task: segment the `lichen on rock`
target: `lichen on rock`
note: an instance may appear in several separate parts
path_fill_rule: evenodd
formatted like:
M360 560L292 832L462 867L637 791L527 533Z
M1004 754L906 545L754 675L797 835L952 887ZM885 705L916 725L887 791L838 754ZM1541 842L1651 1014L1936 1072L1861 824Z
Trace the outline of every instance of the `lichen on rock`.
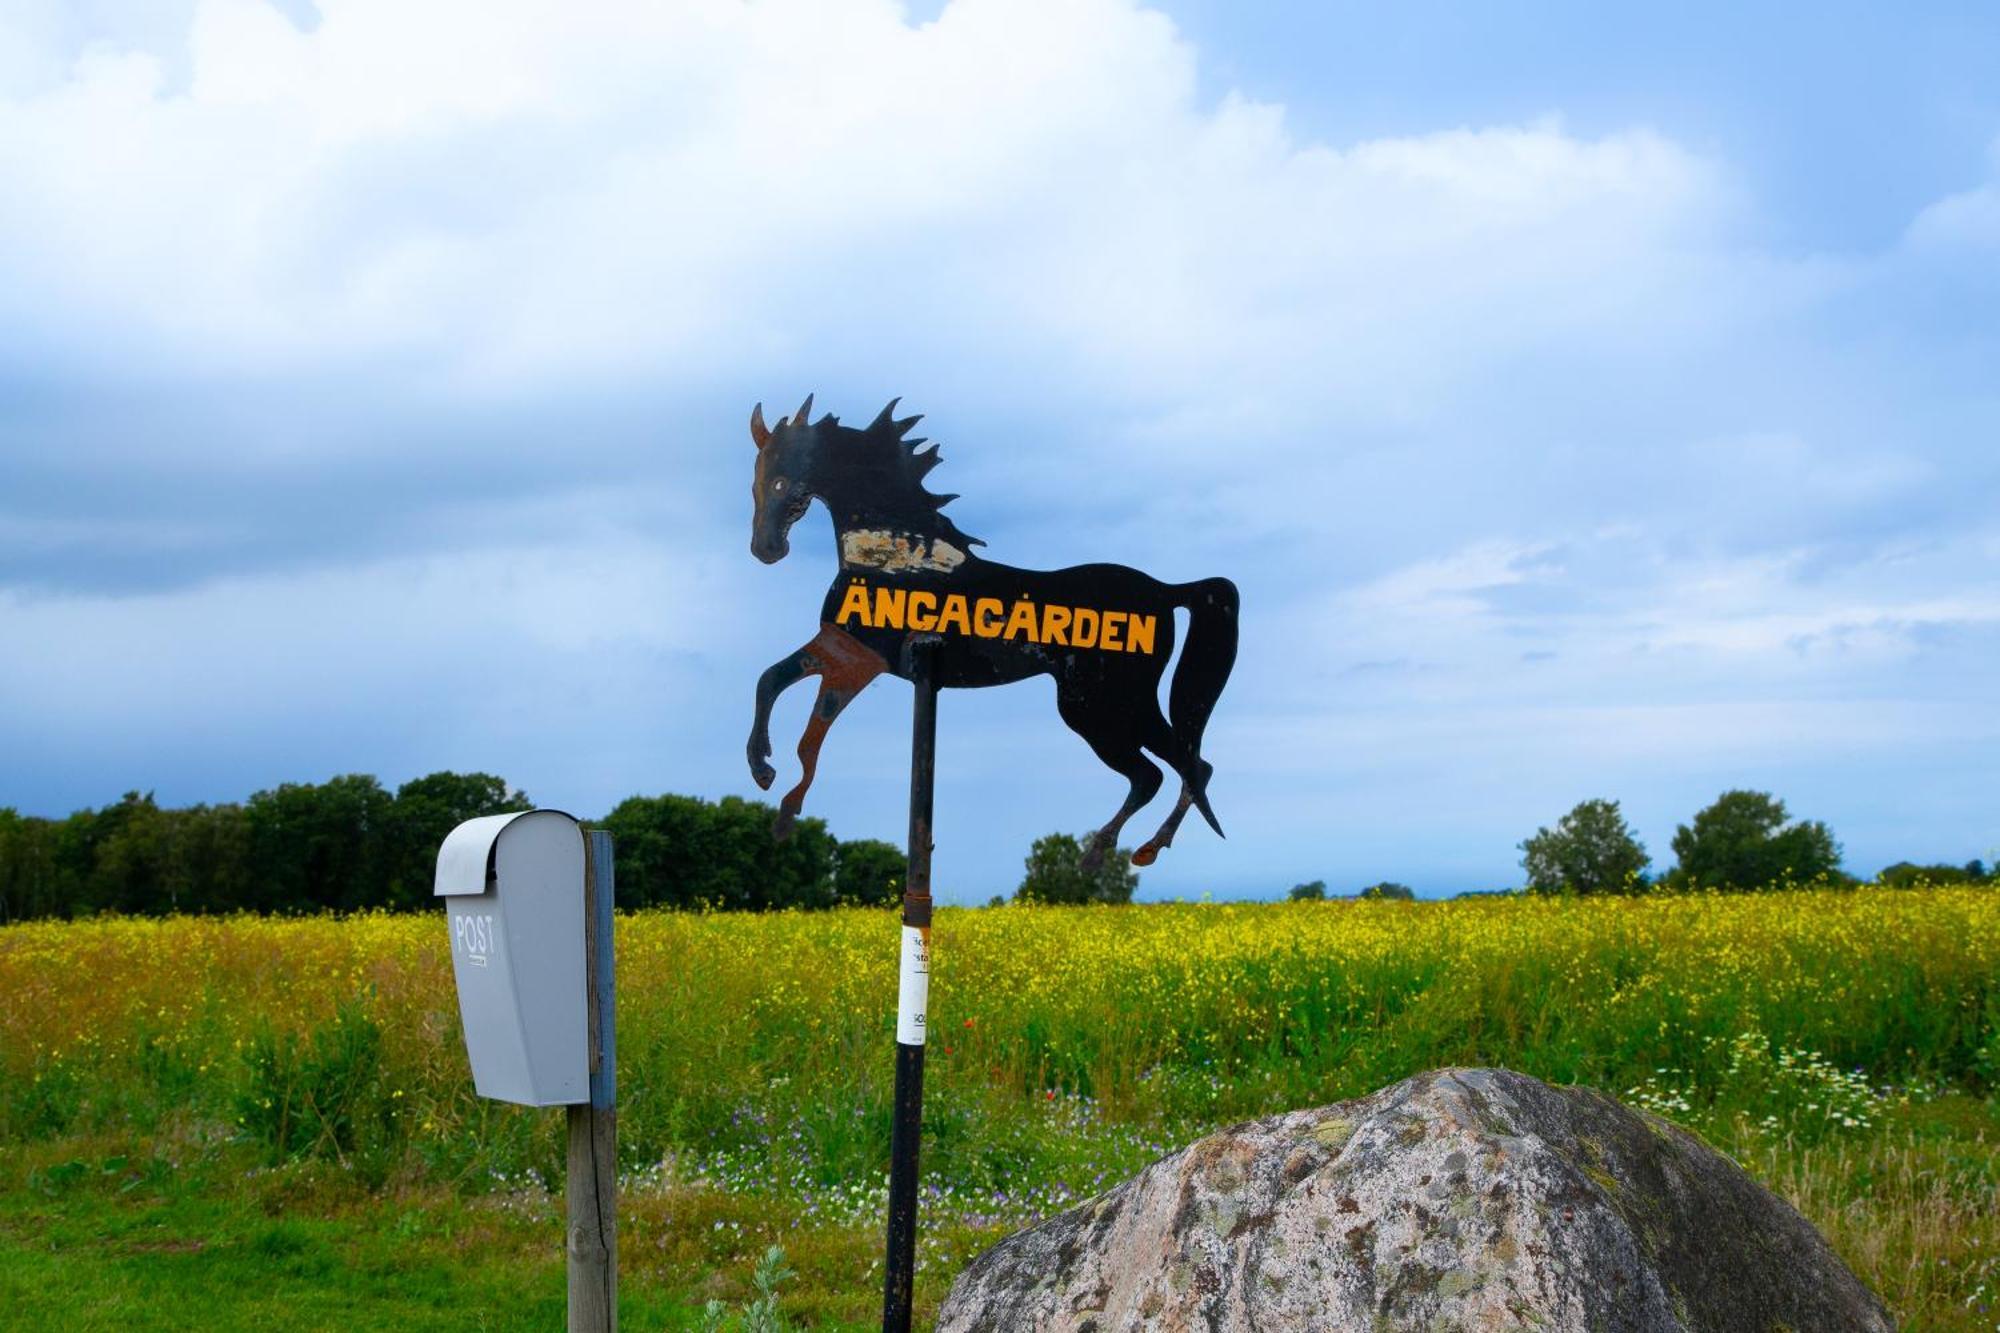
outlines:
M1358 1101L1276 1116L1228 1128L1157 1162L1109 1193L1009 1238L978 1257L955 1282L937 1321L940 1333L1113 1333L1120 1330L1335 1331L1538 1329L1551 1333L1768 1333L1775 1329L1870 1333L1895 1327L1879 1303L1798 1213L1693 1135L1587 1088L1556 1088L1509 1070L1447 1069L1420 1075Z

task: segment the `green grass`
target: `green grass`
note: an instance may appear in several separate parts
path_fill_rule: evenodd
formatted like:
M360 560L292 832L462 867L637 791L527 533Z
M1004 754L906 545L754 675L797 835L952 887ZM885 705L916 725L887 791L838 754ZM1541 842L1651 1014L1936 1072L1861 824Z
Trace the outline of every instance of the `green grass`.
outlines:
M1160 1153L1231 1120L1358 1095L1430 1066L1499 1063L1555 1082L1584 1081L1692 1126L1798 1205L1910 1329L1996 1331L2000 1293L2000 892L1967 889L1918 893L1818 890L1743 897L940 912L925 1123L926 1194L917 1299L925 1318L968 1258L1000 1235L1127 1177ZM115 921L0 928L0 1324L21 1327L549 1327L562 1313L561 1114L482 1102L468 1084L441 924L433 917ZM814 1329L877 1326L894 984L892 919L859 911L755 918L644 913L620 919L621 1277L627 1328L697 1328L706 1301L744 1302L757 1258L778 1243L798 1275L783 1290L786 1314Z
M463 1330L560 1327L565 1303L560 1201L534 1189L471 1194L438 1184L370 1189L338 1166L310 1160L268 1169L245 1143L171 1144L166 1155L147 1156L148 1144L93 1137L0 1149L0 1328ZM1848 1258L1890 1293L1908 1333L2000 1329L2000 1108L1992 1100L1952 1095L1895 1109L1868 1130L1803 1143L1758 1132L1752 1121L1710 1125L1710 1137L1801 1208ZM629 1180L621 1200L621 1324L628 1329L697 1329L705 1301L745 1302L756 1257L778 1243L797 1275L783 1288L783 1312L803 1325L833 1331L879 1327L879 1221L802 1223L796 1203L781 1196ZM925 1233L918 1312L927 1321L958 1265L1007 1228L956 1223Z
M566 1302L561 1201L536 1188L470 1194L438 1183L373 1190L336 1165L309 1160L266 1168L254 1147L226 1141L173 1145L165 1155L144 1156L149 1145L97 1137L0 1149L0 1328L151 1329L501 1329L561 1326ZM620 1201L621 1322L630 1329L696 1329L710 1299L735 1308L751 1297L753 1265L772 1244L781 1246L795 1275L781 1291L785 1315L815 1329L846 1330L879 1327L880 1226L855 1222L800 1227L797 1210L784 1198L651 1183L629 1184ZM925 1236L920 1308L933 1311L954 1266L1000 1234L953 1224Z
M535 1245L534 1229L488 1208L476 1211L449 1200L374 1199L361 1208L313 1193L271 1211L250 1191L219 1190L201 1195L129 1192L98 1179L97 1164L84 1161L89 1177L51 1190L17 1191L0 1203L0 1306L10 1326L121 1329L419 1328L472 1329L559 1326L563 1309L563 1274L552 1245ZM633 1316L642 1318L643 1294L633 1291Z

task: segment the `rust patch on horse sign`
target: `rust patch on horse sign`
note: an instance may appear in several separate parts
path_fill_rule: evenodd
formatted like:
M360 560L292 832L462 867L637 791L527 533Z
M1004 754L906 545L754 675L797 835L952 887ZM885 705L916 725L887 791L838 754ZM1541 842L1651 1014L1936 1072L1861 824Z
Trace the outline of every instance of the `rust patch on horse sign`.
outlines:
M795 414L767 427L759 404L750 417L756 448L751 549L759 560L772 564L789 554L789 531L815 499L833 516L839 569L823 603L820 628L808 643L774 663L760 676L747 758L759 787L771 787L769 716L777 696L806 675L820 676L819 696L798 747L802 778L780 801L779 832L787 831L803 806L826 732L850 700L880 673L910 678L912 642L934 642L930 677L938 687L985 687L1046 675L1055 679L1058 714L1129 787L1124 802L1090 840L1085 857L1093 861L1114 845L1126 821L1158 794L1164 780L1157 757L1181 780L1174 807L1132 858L1144 866L1171 842L1190 807L1222 833L1206 794L1212 768L1201 756L1202 733L1235 662L1239 597L1235 585L1223 577L1168 584L1127 566L1097 563L1045 571L1008 566L977 554L981 541L962 532L942 511L957 496L932 494L923 479L942 461L936 447L909 436L919 417L894 418L894 400L863 430L844 426L830 413L812 421L810 396ZM1188 612L1188 632L1162 709L1158 690L1175 649L1176 609Z
M922 540L889 530L875 529L843 533L839 542L842 566L878 569L886 573L907 573L917 571L948 573L966 561L966 552L941 538Z

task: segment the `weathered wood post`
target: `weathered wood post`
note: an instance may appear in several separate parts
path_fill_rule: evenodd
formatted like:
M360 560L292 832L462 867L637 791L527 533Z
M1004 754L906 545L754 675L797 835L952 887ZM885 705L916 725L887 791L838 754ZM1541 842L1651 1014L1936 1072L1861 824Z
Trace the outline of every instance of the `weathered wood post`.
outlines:
M568 1333L615 1333L617 1326L617 1227L615 1069L615 983L613 943L614 864L611 834L594 829L587 833L585 894L588 1019L591 1036L589 1102L567 1106L568 1144L566 1186L568 1298Z

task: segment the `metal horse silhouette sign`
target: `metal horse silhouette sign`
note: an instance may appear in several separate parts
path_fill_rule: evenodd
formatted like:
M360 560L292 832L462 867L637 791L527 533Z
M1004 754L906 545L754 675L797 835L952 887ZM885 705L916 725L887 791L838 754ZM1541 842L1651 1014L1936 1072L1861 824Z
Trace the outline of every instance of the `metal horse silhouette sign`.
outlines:
M1169 584L1130 567L1099 563L1043 572L1001 564L975 552L983 543L961 531L941 510L956 496L932 494L923 481L941 460L936 445L909 436L919 417L894 418L895 399L863 430L842 425L831 413L813 421L810 395L796 413L767 427L759 404L749 422L757 449L751 551L761 562L774 563L789 553L789 530L817 498L832 516L840 568L824 602L819 631L807 644L771 665L759 679L747 760L759 787L771 787L769 716L776 697L807 674L820 677L818 696L799 744L801 779L782 799L777 829L784 834L801 809L825 734L847 704L880 673L911 679L926 669L933 687L985 687L1046 675L1055 678L1059 716L1130 786L1122 806L1092 837L1085 854L1092 863L1115 845L1124 823L1158 794L1164 779L1148 750L1181 778L1178 798L1167 818L1131 859L1146 866L1170 843L1191 804L1221 834L1206 793L1212 767L1200 755L1204 728L1233 667L1237 642L1238 589L1224 577ZM1188 632L1162 713L1157 688L1175 648L1177 608L1188 611Z

